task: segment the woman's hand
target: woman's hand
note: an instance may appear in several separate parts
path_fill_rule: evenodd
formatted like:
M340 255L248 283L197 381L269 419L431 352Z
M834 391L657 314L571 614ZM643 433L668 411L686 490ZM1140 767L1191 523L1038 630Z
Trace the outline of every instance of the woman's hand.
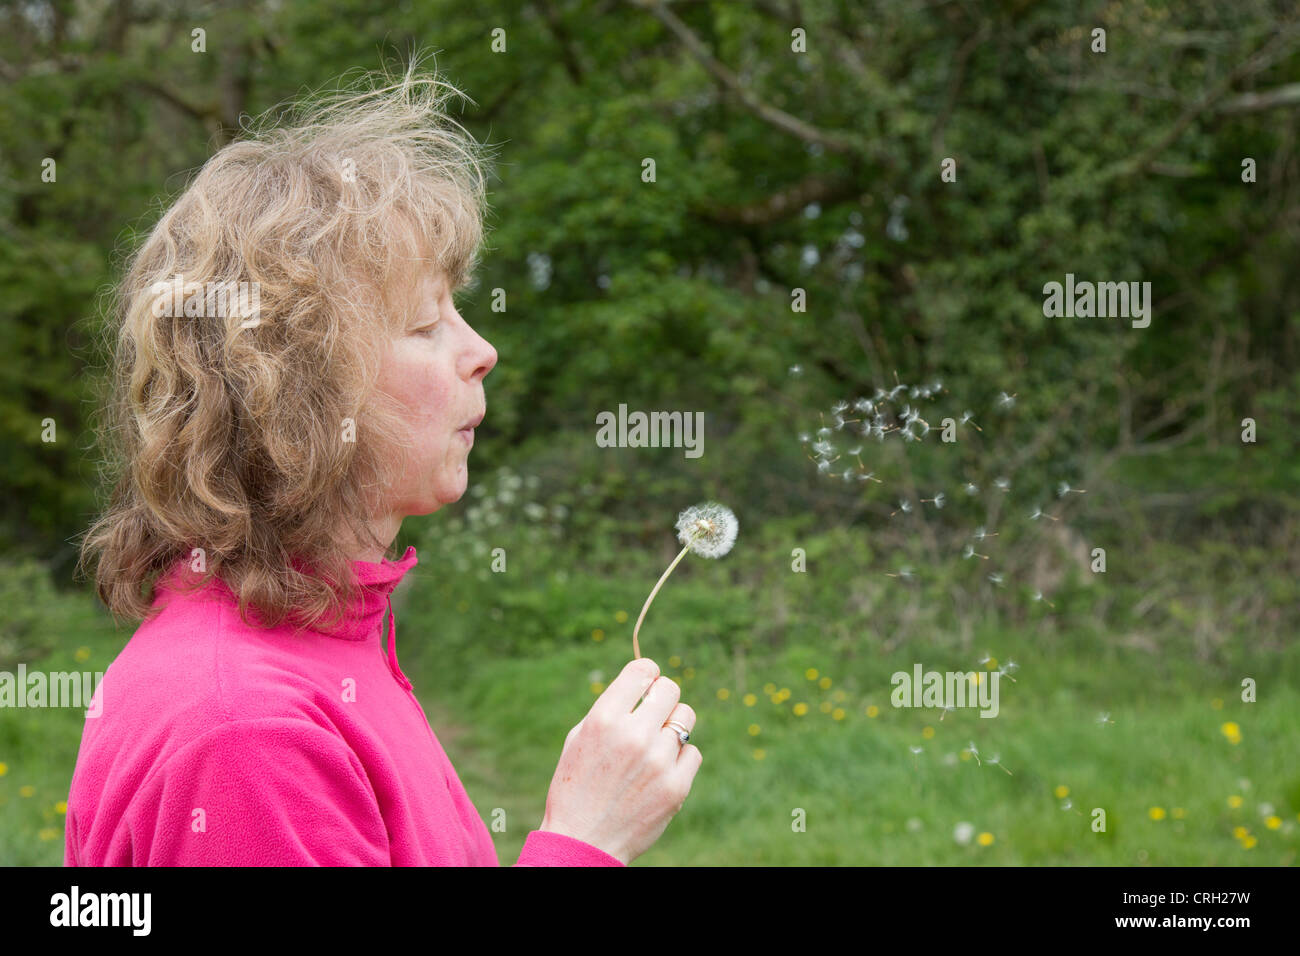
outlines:
M686 799L703 758L697 746L680 744L675 729L663 726L671 718L692 731L697 717L688 705L679 703L680 688L672 679L659 676L659 666L647 657L631 661L592 706L591 710L568 734L548 794L545 816L540 829L580 839L627 863L644 853L660 836Z

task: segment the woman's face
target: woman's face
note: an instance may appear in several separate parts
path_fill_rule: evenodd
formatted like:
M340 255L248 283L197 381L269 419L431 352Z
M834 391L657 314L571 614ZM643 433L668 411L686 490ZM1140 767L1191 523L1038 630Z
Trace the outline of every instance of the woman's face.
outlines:
M467 459L474 440L474 428L482 419L486 409L483 380L497 362L497 350L470 327L456 310L445 276L422 277L415 287L416 307L405 329L399 329L381 366L380 389L395 400L406 413L409 431L408 466L384 507L398 526L405 515L427 514L459 499L467 489Z

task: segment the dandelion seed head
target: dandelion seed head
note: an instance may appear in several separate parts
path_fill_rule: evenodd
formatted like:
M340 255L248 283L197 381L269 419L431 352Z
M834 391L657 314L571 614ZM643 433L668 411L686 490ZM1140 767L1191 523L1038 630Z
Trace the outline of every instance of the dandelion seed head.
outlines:
M734 545L738 531L738 523L733 511L717 502L706 502L686 509L679 514L676 526L681 543L690 547L693 552L707 558L718 558L727 554Z
M944 504L945 496L943 492L938 492L935 496L933 500L936 509L942 509Z

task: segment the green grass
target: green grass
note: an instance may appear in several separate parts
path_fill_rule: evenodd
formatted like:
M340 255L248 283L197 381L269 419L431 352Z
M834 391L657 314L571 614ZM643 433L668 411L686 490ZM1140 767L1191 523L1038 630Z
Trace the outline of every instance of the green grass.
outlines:
M746 600L743 588L729 594L707 573L694 579L688 571L658 599L641 643L699 715L693 739L705 758L685 807L642 861L647 864L1060 865L1285 865L1294 863L1300 839L1300 772L1292 758L1300 699L1296 648L1256 652L1246 639L1223 641L1214 661L1126 646L1084 629L1062 633L1032 623L1014 631L977 633L969 650L945 640L912 640L888 654L870 634L855 647L825 640L814 621L790 626L783 646L762 649L701 635L684 608ZM629 658L636 585L591 575L567 575L554 603L581 609L581 624L564 626L564 611L555 610L555 642L543 653L522 653L494 635L511 627L492 597L491 577L453 602L456 585L413 592L401 621L403 666L420 691L467 729L447 749L480 813L507 808L508 831L494 835L502 862L513 862L528 830L537 827L564 737ZM999 717L982 719L974 709L946 713L890 706L890 674L919 662L928 670L974 670L985 652L1019 663L1014 682L1002 681ZM989 845L957 843L953 829L962 821L993 837ZM1259 681L1258 703L1241 702L1241 677ZM763 690L767 683L792 694L778 705ZM1093 808L1105 810L1106 832L1092 831ZM1241 742L1233 744L1221 728L1229 721L1240 726ZM1271 830L1259 808L1270 803L1280 825ZM844 710L842 720L822 711L823 701ZM1010 774L986 762L996 752ZM801 833L793 827L798 808L807 824ZM972 741L985 763L963 753ZM551 617L546 600L531 610ZM1055 793L1068 787L1069 810ZM1254 845L1233 836L1243 826Z
M64 843L64 817L60 806L67 799L85 720L83 708L0 708L0 861L0 865L62 865ZM51 654L26 664L29 669L102 673L125 645L131 631L115 629L110 618L91 597L74 592L46 602L42 625L57 636Z

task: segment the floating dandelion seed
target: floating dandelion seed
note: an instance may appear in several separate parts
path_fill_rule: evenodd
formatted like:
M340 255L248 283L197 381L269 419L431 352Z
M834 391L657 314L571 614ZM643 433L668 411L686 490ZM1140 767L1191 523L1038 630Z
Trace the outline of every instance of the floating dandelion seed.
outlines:
M944 493L940 492L930 499L920 499L921 503L931 502L935 505L936 509L942 509L944 503L945 497Z
M1000 755L995 753L994 755L988 758L988 762L993 765L995 765L1002 769L1010 775L1013 775L1011 771L1001 764L1000 759Z
M905 580L911 580L914 576L909 566L904 566L896 573L886 572L886 576L895 577Z
M1018 393L1014 393L1009 396L1004 390L1000 395L997 401L998 406L1002 408L1010 408L1014 406L1015 400Z
M1003 666L998 669L997 673L1002 676L1016 682L1014 678L1010 676L1010 673L1019 668L1015 661L1009 659Z
M796 377L802 375L803 370L801 365L796 364L789 367L789 376Z
M1046 603L1050 608L1054 609L1054 604L1044 597L1041 591L1035 591L1034 596L1034 601Z
M985 666L993 660L991 654L986 653L977 663L981 666Z
M834 430L842 430L848 422L841 414L835 414L833 418Z
M1110 716L1108 712L1103 712L1096 717L1096 721L1099 725L1112 724L1115 722L1109 718Z
M1058 497L1063 497L1069 493L1086 493L1086 489L1075 489L1065 482L1061 482L1058 486L1057 491Z
M898 384L888 393L888 400L893 401L896 399L898 394L906 390L907 386L903 384Z
M988 575L988 580L998 587L1003 586L1003 576L999 573L994 572Z
M997 536L997 532L987 532L983 526L978 526L973 533L972 537L977 541L982 541L987 537Z
M921 746L913 745L908 748L914 755L918 755L923 752L923 748Z
M848 410L849 407L848 403L844 401L840 401L833 405L831 410L834 415L839 415Z
M822 426L816 433L819 439L826 439L830 437L833 431L828 427Z
M817 463L818 471L822 473L829 473L831 464L831 462L827 460L822 460Z
M911 503L906 499L900 499L899 508L890 514L891 517L900 512L905 513L910 513L912 509Z
M811 442L811 438L807 432L799 434L799 439L800 443L806 445Z
M955 712L955 705L946 705L941 708L941 712L940 721L942 721L948 712Z
M858 398L855 402L853 407L855 411L865 413L871 413L873 410L873 406L872 402L865 398Z
M982 766L979 756L979 752L972 740L965 749L977 760L977 765Z
M842 475L843 481L847 483L853 481L855 477L855 472L851 469L845 469Z
M967 482L964 487L966 494L972 496L978 493L978 487L975 483Z
M679 515L675 528L684 547L660 578L646 600L634 628L633 641L635 658L640 659L638 637L639 629L654 598L668 577L689 551L693 551L704 558L716 559L726 555L732 548L737 537L738 523L734 513L728 508L715 502L706 502L683 510Z
M1003 477L999 477L994 482L995 486L1001 491L1008 492L1010 488L1010 479Z
M828 457L834 453L835 449L832 443L826 440L822 440L812 444L812 450L817 456Z
M878 483L883 483L881 480L875 477L874 472L866 472L859 475L859 480L868 481L874 481Z
M976 552L972 545L967 544L964 549L963 556L966 560L972 557L978 557L982 559L988 560L989 556L982 554Z
M1035 507L1034 512L1028 517L1032 520L1036 520L1041 517L1045 517L1056 522L1059 519L1042 511L1041 508Z

